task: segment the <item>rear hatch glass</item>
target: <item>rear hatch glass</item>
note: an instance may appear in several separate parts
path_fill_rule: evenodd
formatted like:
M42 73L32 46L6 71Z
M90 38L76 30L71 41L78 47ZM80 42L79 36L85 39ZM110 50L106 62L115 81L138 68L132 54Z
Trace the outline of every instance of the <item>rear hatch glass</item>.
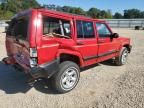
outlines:
M29 21L27 17L21 17L17 19L15 18L16 19L12 19L12 21L11 21L7 30L7 34L8 36L12 36L18 39L26 40L27 39L28 31L28 27Z
M29 27L29 19L31 19L27 16L24 16L13 18L9 24L9 26L6 32L7 36L6 39L6 43L7 51L8 55L12 55L15 59L17 62L18 63L24 66L24 65L28 66L29 64L29 43L28 39L29 37L28 33Z

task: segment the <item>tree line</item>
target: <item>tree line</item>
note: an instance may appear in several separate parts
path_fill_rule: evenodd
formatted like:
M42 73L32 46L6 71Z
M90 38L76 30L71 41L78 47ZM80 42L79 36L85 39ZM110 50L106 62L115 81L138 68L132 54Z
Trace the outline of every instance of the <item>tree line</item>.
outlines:
M31 8L36 8L40 7L40 4L35 0L0 0L0 19L9 19L13 16L15 15L13 14L17 14L16 13L21 11L24 10Z
M111 20L112 16L111 10L102 10L95 8L94 7L89 9L88 11L84 11L82 8L78 7L64 6L63 7L54 5L44 5L44 7L50 9L59 11L66 12L74 14L83 15L88 16L94 18L102 18L100 19L106 18L110 18Z
M123 18L144 18L144 11L143 11L136 9L131 9L125 10L124 9L123 14L118 12L116 12L113 16L111 11L110 9L106 10L101 10L94 7L91 8L87 11L86 11L79 7L63 6L59 6L51 4L47 5L41 5L35 0L0 0L0 19L9 19L15 14L18 12L31 8L39 8L41 7L53 10L61 11L62 12L66 12L74 14L82 15L87 16L94 18L103 19L105 18L110 19L114 18L118 19Z

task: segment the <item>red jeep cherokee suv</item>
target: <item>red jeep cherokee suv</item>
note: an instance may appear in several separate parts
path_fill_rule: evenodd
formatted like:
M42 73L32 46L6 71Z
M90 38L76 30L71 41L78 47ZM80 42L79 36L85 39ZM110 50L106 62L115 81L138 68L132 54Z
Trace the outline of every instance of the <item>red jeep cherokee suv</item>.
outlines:
M82 16L76 15L44 9L31 9L17 14L13 17L9 23L9 27L7 28L6 35L6 45L7 53L8 57L4 58L3 61L7 64L13 64L18 65L23 68L25 72L31 75L33 79L43 78L47 78L50 80L52 87L60 93L64 93L69 91L73 89L77 84L79 80L80 76L80 68L84 67L104 61L110 59L114 59L116 65L125 65L127 57L131 50L130 40L129 38L119 37L117 33L113 33L112 31L105 21L89 18Z

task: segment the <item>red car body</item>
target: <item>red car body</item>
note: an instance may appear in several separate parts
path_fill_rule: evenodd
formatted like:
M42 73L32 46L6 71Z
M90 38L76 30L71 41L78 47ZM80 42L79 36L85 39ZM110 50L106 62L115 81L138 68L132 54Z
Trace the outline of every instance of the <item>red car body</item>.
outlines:
M14 37L13 37L11 33L7 33L6 40L6 46L8 58L7 57L4 61L9 64L14 64L16 63L23 67L26 73L31 73L34 78L45 77L50 77L55 74L58 70L59 63L66 60L70 60L78 64L79 67L83 67L101 62L118 56L122 47L126 47L129 51L129 53L131 49L130 40L129 38L122 37L112 38L109 36L100 38L98 31L99 28L96 27L96 23L104 24L104 26L108 29L111 34L113 34L112 30L111 29L108 24L104 21L99 20L86 17L82 16L69 14L61 12L54 11L43 9L33 9L19 13L15 16L14 15L13 19L23 18L24 17L28 17L29 21L28 22L28 27L27 38L23 40L24 39L18 39ZM70 24L70 38L51 37L43 35L44 27L43 16L56 18L68 21ZM92 38L78 38L77 25L77 21L91 22L87 24L84 25L87 25L92 24L94 32L94 37ZM33 59L32 62L36 62L33 67L32 65L31 67L31 59ZM36 55L32 55L33 52L36 52ZM86 29L87 31L91 28L87 27ZM10 25L9 28L11 27Z

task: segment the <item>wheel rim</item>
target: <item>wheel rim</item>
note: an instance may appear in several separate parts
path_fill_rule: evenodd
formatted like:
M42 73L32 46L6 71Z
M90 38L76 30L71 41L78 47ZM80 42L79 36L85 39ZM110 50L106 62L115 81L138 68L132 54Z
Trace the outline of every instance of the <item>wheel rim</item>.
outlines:
M71 67L67 69L67 71L66 69L62 75L61 79L61 83L62 87L66 90L70 90L71 89L76 85L78 78L78 73L77 75L78 71L76 68L72 67Z
M128 55L128 51L126 49L123 53L122 58L122 64L125 64L127 60Z

